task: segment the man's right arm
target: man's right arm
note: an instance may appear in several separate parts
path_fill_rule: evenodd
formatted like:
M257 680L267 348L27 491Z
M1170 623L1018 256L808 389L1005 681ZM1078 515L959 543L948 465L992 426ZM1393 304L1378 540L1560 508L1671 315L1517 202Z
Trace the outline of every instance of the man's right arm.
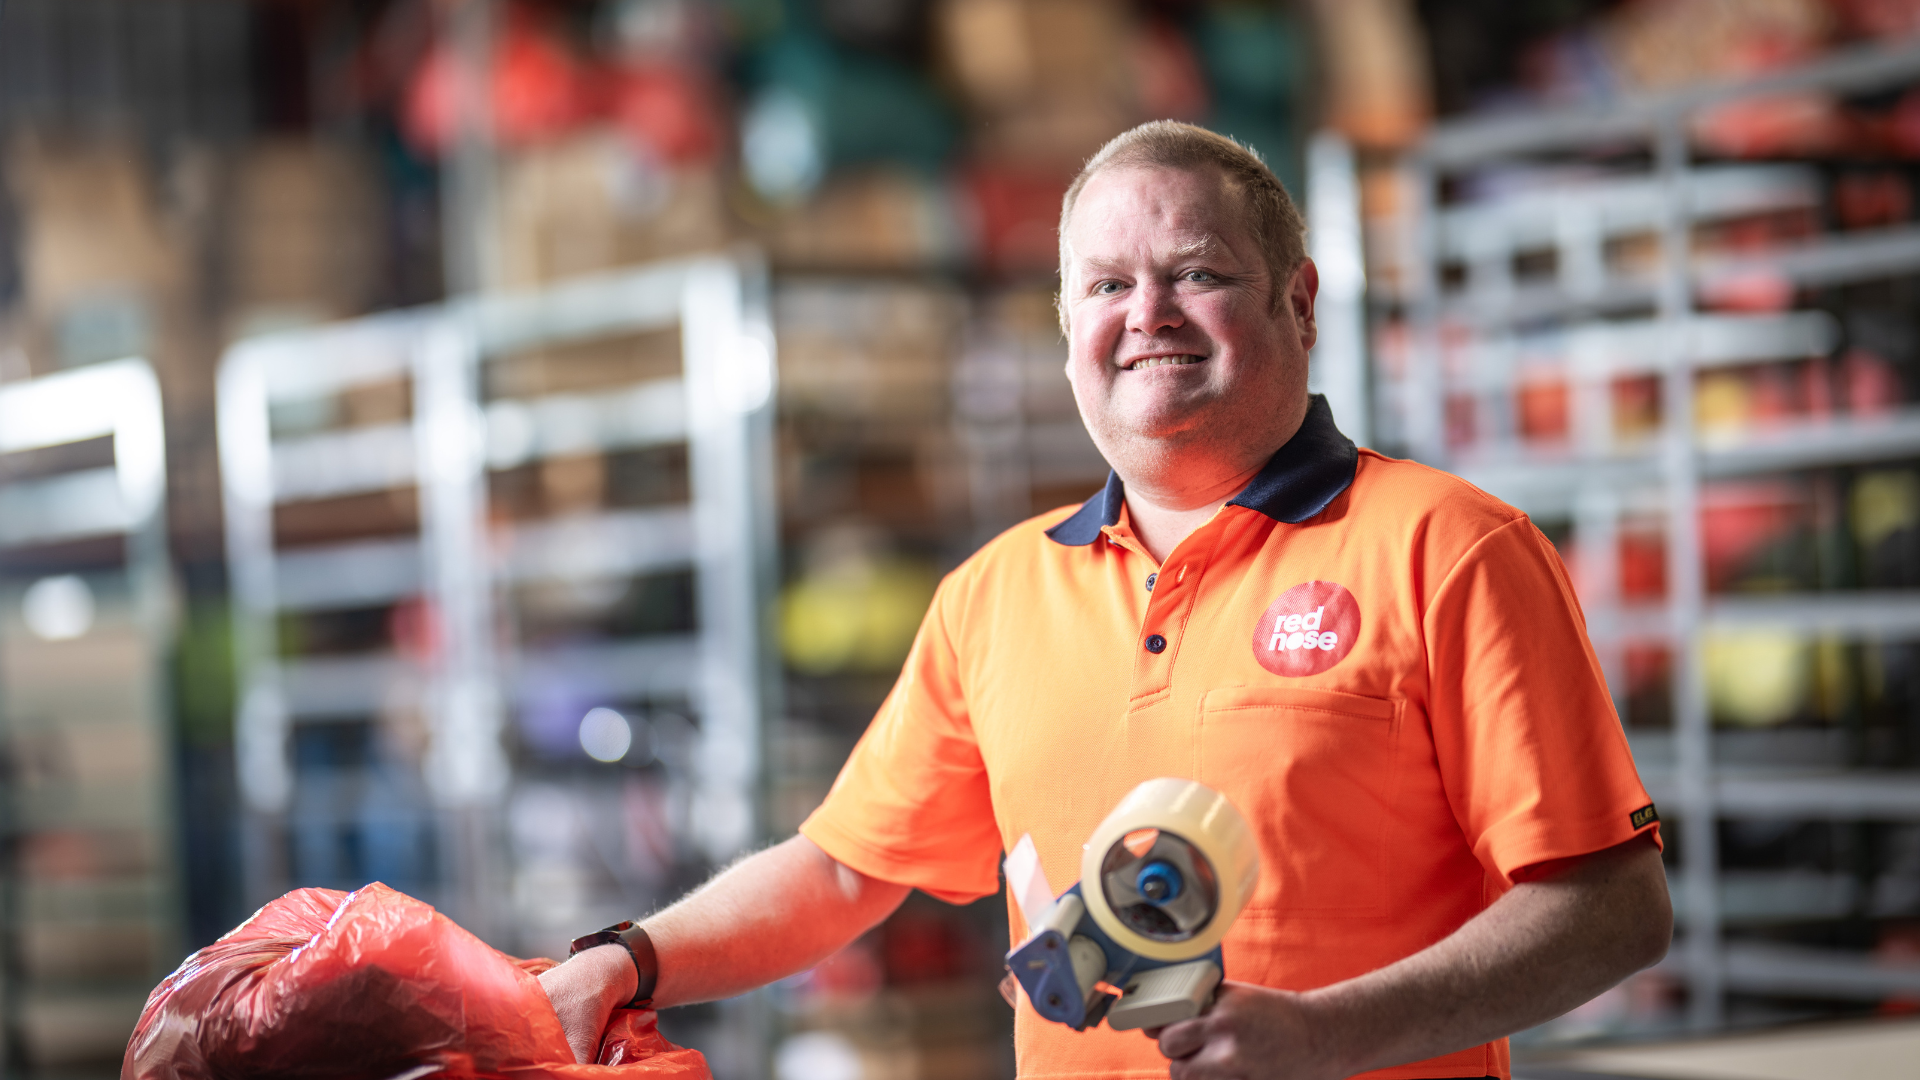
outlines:
M688 896L643 922L658 957L659 973L653 1000L658 1008L730 997L814 966L879 923L902 903L909 887L873 879L840 863L803 835L743 859ZM592 1061L611 1012L632 998L637 976L625 948L607 944L583 952L539 977L562 1023L577 1061Z

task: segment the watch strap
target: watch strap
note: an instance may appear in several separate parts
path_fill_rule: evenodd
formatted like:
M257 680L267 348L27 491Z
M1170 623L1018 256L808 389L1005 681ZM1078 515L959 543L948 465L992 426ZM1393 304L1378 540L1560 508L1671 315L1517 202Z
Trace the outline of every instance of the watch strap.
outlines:
M657 981L658 967L656 952L646 931L635 920L625 920L601 930L575 939L570 943L569 958L587 949L609 944L620 944L626 949L636 969L637 981L635 995L623 1008L641 1008L650 1005Z

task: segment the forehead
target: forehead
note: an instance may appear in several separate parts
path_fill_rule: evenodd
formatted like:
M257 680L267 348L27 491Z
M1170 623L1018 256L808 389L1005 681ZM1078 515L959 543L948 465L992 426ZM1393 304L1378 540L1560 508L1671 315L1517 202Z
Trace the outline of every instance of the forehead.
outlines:
M1251 256L1256 246L1251 236L1245 205L1237 190L1217 168L1179 169L1156 167L1121 167L1104 170L1089 178L1074 205L1065 240L1072 261L1104 257L1131 250L1165 257L1211 249Z

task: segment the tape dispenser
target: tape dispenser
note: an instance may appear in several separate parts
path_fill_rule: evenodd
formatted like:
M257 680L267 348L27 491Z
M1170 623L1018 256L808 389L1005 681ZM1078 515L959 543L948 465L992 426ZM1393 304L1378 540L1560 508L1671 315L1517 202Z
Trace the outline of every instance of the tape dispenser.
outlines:
M1220 942L1252 894L1259 876L1258 848L1246 820L1225 796L1193 780L1160 777L1140 784L1107 815L1084 846L1080 881L1052 901L1028 837L1008 857L1008 880L1024 910L1029 902L1043 910L1027 913L1031 935L1008 954L1007 964L1040 1015L1080 1031L1104 1021L1116 1031L1155 1027L1194 1017L1210 1005L1224 970Z

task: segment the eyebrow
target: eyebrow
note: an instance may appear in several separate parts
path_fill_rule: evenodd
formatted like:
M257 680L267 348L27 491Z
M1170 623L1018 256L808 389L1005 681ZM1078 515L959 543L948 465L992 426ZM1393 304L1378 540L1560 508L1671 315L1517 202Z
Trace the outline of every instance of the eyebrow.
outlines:
M1230 254L1230 250L1216 234L1207 233L1179 243L1167 251L1167 258L1176 261ZM1094 273L1113 272L1124 268L1124 263L1098 257L1090 257L1081 265L1086 271ZM1067 245L1069 260L1074 256L1071 246Z
M1216 235L1208 233L1175 246L1169 253L1174 259L1182 259L1214 255L1227 252L1227 248Z

